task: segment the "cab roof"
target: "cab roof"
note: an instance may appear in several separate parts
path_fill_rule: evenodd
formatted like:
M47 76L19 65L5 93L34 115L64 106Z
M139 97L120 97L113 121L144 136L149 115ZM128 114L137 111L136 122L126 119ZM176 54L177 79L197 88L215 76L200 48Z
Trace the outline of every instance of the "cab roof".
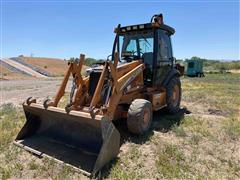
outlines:
M175 33L175 29L169 26L164 24L154 23L144 23L146 24L142 24L132 25L128 26L120 27L120 24L117 28L116 27L114 32L120 34L120 35L129 32L139 31L153 29L162 29L170 33L170 35L173 35Z

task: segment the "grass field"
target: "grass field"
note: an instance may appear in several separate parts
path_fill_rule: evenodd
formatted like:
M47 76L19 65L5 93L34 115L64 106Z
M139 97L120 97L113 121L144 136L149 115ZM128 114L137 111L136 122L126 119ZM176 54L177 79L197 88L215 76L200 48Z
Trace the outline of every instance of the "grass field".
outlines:
M109 164L103 169L102 174L105 178L114 179L141 179L145 178L150 179L172 179L176 178L189 179L240 179L240 173L240 85L240 76L237 74L207 74L205 78L182 78L183 95L182 98L182 108L179 113L173 116L167 114L163 111L155 113L152 129L149 133L143 136L133 136L126 132L122 134L122 144L119 155L116 160ZM41 178L64 179L71 179L88 178L66 166L58 164L48 159L40 159L12 145L12 142L25 121L22 109L15 107L11 104L6 104L1 107L0 120L0 178L4 179L13 178ZM120 133L124 128L124 123L117 123Z

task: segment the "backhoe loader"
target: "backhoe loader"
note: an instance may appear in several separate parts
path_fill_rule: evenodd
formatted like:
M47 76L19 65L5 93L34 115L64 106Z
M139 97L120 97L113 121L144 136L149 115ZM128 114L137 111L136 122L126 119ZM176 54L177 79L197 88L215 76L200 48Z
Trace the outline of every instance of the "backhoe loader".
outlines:
M49 157L73 167L88 175L93 176L105 165L118 155L120 146L120 135L118 131L114 126L113 121L118 119L127 121L127 130L134 134L144 134L150 129L152 120L153 112L165 108L171 113L175 113L179 110L181 98L181 89L180 76L181 72L177 69L173 55L170 37L175 33L174 29L164 24L162 14L152 16L150 23L127 26L118 25L115 29L116 36L114 41L112 53L105 62L100 63L89 71L87 76L80 75L85 58L85 55L81 54L79 61L68 61L68 69L54 99L46 99L43 104L37 103L37 100L31 97L26 100L23 104L23 108L26 116L26 122L13 143L39 156L43 156ZM64 95L67 83L72 78L72 85L69 101L65 108L58 108L59 102Z

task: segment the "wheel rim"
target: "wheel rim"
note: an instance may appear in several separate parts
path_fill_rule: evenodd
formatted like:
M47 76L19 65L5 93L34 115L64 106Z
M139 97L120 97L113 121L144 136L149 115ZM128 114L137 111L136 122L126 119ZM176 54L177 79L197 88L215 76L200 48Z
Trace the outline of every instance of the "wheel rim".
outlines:
M150 118L150 110L147 108L145 108L144 111L143 127L143 131L144 130L148 129Z
M175 85L173 89L173 97L172 98L174 107L177 106L179 99L179 93L180 95L179 90L179 86L177 85Z

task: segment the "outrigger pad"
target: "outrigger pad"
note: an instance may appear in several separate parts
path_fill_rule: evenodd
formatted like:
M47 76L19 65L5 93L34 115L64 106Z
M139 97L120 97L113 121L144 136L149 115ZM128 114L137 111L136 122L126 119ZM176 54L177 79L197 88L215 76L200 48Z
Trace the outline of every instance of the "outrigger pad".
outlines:
M14 143L15 144L31 152L40 156L46 156L75 167L87 175L95 175L103 166L116 157L119 152L120 144L120 135L118 131L115 127L112 122L103 117L100 120L92 119L86 116L80 116L75 113L68 114L63 110L59 108L53 108L45 109L40 105L34 103L29 106L24 104L23 106L26 118L26 123L19 133Z

